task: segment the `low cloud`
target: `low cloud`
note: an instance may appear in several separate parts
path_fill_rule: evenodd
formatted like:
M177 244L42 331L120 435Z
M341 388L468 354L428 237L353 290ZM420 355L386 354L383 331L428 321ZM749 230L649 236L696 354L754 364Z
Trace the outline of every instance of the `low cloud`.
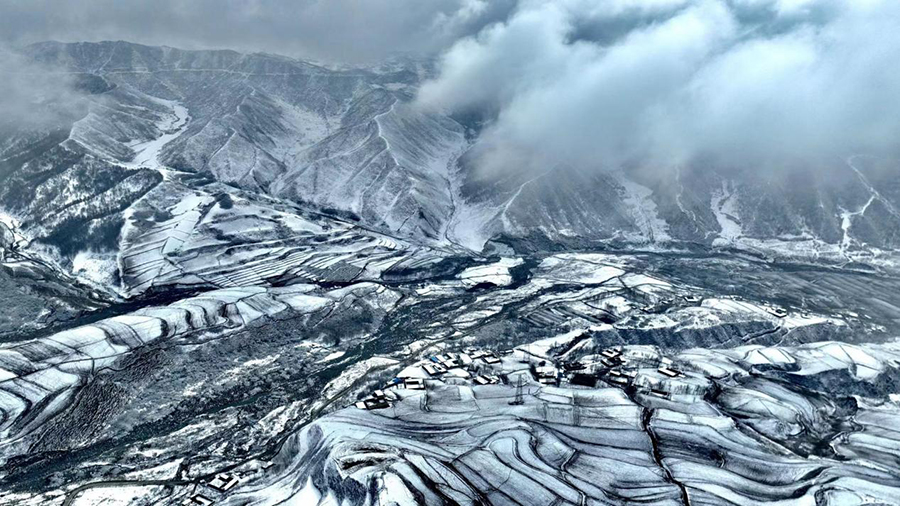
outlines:
M491 111L474 154L478 166L485 170L545 170L561 166L590 170L614 169L627 166L668 168L694 164L699 160L738 170L816 163L857 153L896 154L900 136L900 66L900 39L895 28L900 25L900 3L891 0L612 0L606 3L582 0L522 0L508 18L456 42L442 57L439 76L421 88L418 104L459 114Z
M505 18L515 4L514 0L160 0L150 2L136 2L116 0L0 0L0 41L19 45L48 40L73 41L123 40L154 45L165 45L190 49L220 48L247 51L261 51L297 57L356 63L377 60L397 51L427 54L444 49L460 37L476 32L486 24Z
M84 99L86 95L78 90L78 83L68 74L60 73L36 64L13 51L0 46L0 133L9 131L19 133L36 130L63 128L86 112L87 103Z
M45 40L122 40L189 48L230 48L357 63L375 61L397 51L441 56L438 77L421 87L418 104L479 120L480 136L471 158L484 170L545 170L562 166L586 170L602 170L630 166L662 168L711 163L740 170L819 162L858 153L896 154L900 128L900 69L895 62L900 60L900 2L889 0L373 0L160 0L156 2L122 2L118 0L0 0L0 43L19 45ZM57 90L64 99L72 88L17 72L19 77L0 84L7 117L26 117L39 110L24 104L39 103ZM2 73L20 64L3 58Z

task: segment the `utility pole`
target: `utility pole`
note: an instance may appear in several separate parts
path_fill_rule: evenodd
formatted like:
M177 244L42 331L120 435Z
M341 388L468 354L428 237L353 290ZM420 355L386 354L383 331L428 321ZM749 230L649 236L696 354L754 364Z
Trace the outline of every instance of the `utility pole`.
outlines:
M523 391L523 382L521 374L518 377L515 399L509 402L510 405L520 405L524 404Z

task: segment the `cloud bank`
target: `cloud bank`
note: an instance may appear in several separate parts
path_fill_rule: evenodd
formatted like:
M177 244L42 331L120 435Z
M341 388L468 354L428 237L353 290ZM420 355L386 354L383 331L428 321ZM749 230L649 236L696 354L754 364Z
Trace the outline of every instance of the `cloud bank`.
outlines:
M0 46L0 135L9 135L9 132L20 133L35 130L62 128L68 123L82 116L86 111L85 93L79 91L78 83L73 80L71 76L52 72L48 69L25 59L21 55Z
M121 40L189 48L229 48L352 63L372 62L399 51L441 56L438 77L421 87L419 105L482 120L479 141L470 158L483 170L545 170L561 166L593 170L632 166L658 168L712 164L744 171L786 165L812 165L858 153L896 155L900 128L900 37L900 3L896 0L211 0L159 0L155 2L123 2L119 0L0 0L0 43L19 45L44 40ZM26 93L31 86L20 81L5 85ZM23 102L7 100L7 111Z
M593 169L613 169L625 166L672 167L702 163L743 170L803 164L808 165L857 153L896 154L900 132L900 43L900 2L885 0L615 0L600 2L584 0L521 0L508 17L454 43L442 57L439 77L423 86L417 99L421 106L457 113L491 111L475 152L476 164L486 170L545 170L559 166Z

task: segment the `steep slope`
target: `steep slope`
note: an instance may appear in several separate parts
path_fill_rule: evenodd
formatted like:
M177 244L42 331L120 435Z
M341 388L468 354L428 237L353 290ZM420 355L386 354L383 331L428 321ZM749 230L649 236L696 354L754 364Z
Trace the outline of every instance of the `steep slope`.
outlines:
M128 210L165 179L179 172L181 183L196 190L213 181L263 196L273 197L355 221L363 226L424 244L460 244L476 252L501 242L532 251L572 247L609 247L735 249L766 256L841 263L854 262L892 265L900 228L900 190L895 183L896 162L861 156L783 171L752 173L713 167L690 167L675 171L579 172L556 166L537 173L506 171L499 175L481 172L467 150L478 147L477 131L441 114L423 112L410 104L420 81L429 74L429 63L402 58L367 68L326 68L279 56L228 51L190 51L117 42L67 44L42 42L24 50L32 61L76 76L79 101L59 115L58 123L39 131L13 131L0 146L0 171L9 182L0 193L0 206L21 221L24 234L49 247L66 266L80 253L117 256L121 249L122 228L134 211Z
M843 161L829 161L817 167L752 174L731 172L714 168L696 168L677 171L580 172L558 167L539 174L507 174L485 178L472 169L463 171L459 200L465 203L451 228L451 234L475 250L494 237L538 250L556 245L584 247L638 245L663 248L690 245L706 248L726 248L757 252L763 255L835 262L861 261L890 262L898 245L900 221L895 177L898 161L859 156Z
M163 164L183 171L208 173L217 180L251 190L356 214L366 223L412 237L436 237L442 232L451 207L446 172L465 142L458 124L446 118L421 113L402 104L410 100L408 89L418 83L419 74L405 69L390 69L381 73L365 69L331 70L286 58L261 54L245 55L228 51L185 51L114 42L94 44L39 44L28 48L34 61L99 76L118 87L154 100L175 101L189 111L191 119L182 135L166 143L159 156ZM125 155L109 149L110 154L124 160ZM123 131L124 136L133 140L136 136Z

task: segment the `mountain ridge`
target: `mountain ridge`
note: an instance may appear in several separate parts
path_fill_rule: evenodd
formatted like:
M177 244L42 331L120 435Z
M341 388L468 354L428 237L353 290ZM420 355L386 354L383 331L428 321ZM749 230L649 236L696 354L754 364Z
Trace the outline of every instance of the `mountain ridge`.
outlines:
M56 165L59 181L79 186L89 172L112 173L121 181L140 174L133 147L161 139L172 120L176 102L190 117L181 133L159 146L159 164L202 181L208 178L249 191L348 216L381 231L426 244L457 244L477 252L506 242L538 251L556 245L600 248L629 246L641 248L732 248L775 258L842 263L859 261L890 265L898 244L900 191L876 166L894 162L857 157L858 167L828 168L828 174L841 173L838 183L817 177L815 169L764 176L736 173L714 168L658 171L648 178L635 171L586 173L557 167L540 174L515 172L482 175L469 156L480 140L470 127L442 113L421 111L415 104L416 89L431 74L430 63L407 58L365 67L330 69L283 56L225 50L185 50L120 42L89 43L36 42L22 51L35 64L84 74L90 85L80 99L82 118L55 126L57 138L68 129L67 139L55 145L50 131L15 134L0 150L8 174L36 182L33 164ZM9 196L0 199L0 207L21 216L34 237L58 247L53 225ZM115 229L113 214L124 212L156 179L136 185L144 190L115 190L124 196L114 212L90 217L90 230ZM65 211L71 202L45 184L34 187ZM87 242L60 251L64 257L95 246ZM76 173L63 167L74 157L80 160ZM813 182L806 189L792 183L791 178ZM101 198L88 189L79 201ZM13 146L26 154L10 162Z

